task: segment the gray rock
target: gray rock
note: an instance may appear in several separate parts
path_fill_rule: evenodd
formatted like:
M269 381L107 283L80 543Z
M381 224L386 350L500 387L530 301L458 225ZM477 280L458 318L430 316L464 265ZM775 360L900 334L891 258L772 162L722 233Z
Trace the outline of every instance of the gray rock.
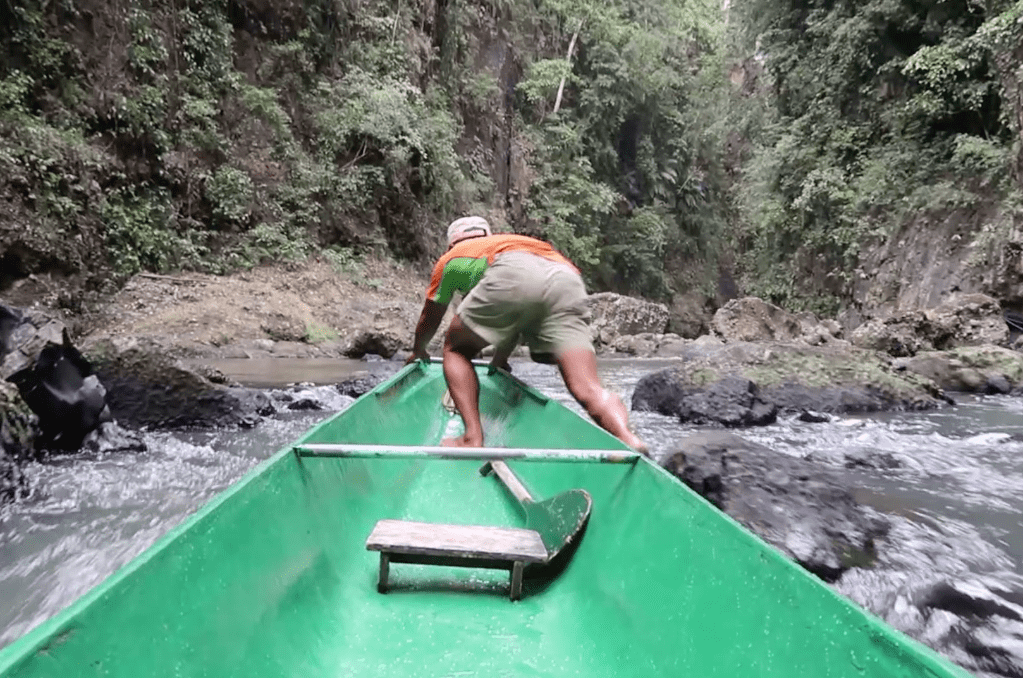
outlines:
M662 334L666 331L669 315L666 305L612 293L591 294L588 300L592 316L591 325L594 341L600 344L611 345L617 337L624 335L635 335L647 333Z
M989 394L1002 394L1020 391L1023 387L1023 355L1015 351L997 346L959 347L948 351L929 351L895 361L898 367L912 373L920 375L934 381L939 387L947 391Z
M778 414L797 415L807 410L831 413L860 413L881 411L934 409L952 401L929 379L893 365L890 359L876 352L836 346L814 347L798 344L766 343L736 343L716 346L708 343L692 342L682 352L683 364L644 376L636 385L631 406L636 411L653 411L672 416L681 416L686 408L682 405L701 394L701 414L708 420L727 422L753 422L760 417L735 417L733 408L746 397L729 385L735 377L747 381L756 387L756 402L775 407ZM715 415L705 409L717 402L723 409ZM710 394L732 393L731 398L714 398Z
M683 338L694 339L709 332L712 314L707 308L706 298L696 292L677 296L672 302L669 308L669 317L666 329L667 333L676 334Z
M802 326L796 316L774 305L755 297L746 297L731 300L715 313L711 324L715 333L727 342L780 341L793 341L802 335Z
M1009 332L999 302L993 298L982 294L957 294L950 297L936 308L894 314L886 318L870 320L859 327L852 333L852 343L858 347L884 351L895 357L909 357L922 351L945 350L961 347L991 344L996 345L1006 345L1009 339Z
M686 438L662 466L720 509L810 571L828 582L835 582L849 567L870 565L876 559L875 540L887 533L888 521L856 502L849 490L834 472L823 466L779 453L730 433L709 431Z
M30 309L25 311L4 307L8 310L4 313L7 336L4 342L6 351L0 353L0 379L5 379L32 364L43 348L50 344L62 344L66 328L63 322L56 316L38 309ZM16 323L14 316L20 318Z

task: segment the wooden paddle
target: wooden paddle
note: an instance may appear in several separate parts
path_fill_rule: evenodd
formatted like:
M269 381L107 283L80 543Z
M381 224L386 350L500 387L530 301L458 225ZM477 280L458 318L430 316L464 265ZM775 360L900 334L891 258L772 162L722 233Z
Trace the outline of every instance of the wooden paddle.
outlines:
M592 500L588 492L581 489L574 489L563 492L543 501L536 502L519 479L503 460L492 460L481 466L480 473L486 477L492 470L505 487L519 502L525 517L527 528L535 530L540 536L548 552L548 563L578 534L585 524L591 512Z

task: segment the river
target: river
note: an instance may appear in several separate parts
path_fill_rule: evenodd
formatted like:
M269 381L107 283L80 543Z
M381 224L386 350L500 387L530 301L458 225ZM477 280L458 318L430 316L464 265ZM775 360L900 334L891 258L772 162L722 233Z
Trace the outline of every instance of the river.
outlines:
M785 454L813 458L846 476L860 501L887 515L892 523L891 533L878 548L881 557L875 569L850 571L834 585L839 592L981 676L1023 676L1023 398L959 396L957 407L926 413L902 413L836 418L820 425L784 420L772 426L741 431L741 435ZM6 645L75 600L244 473L329 413L315 412L280 415L251 430L166 433L145 433L147 452L55 458L27 466L33 496L8 508L0 518L0 646ZM350 363L335 369L296 363L291 370L278 363L261 371L241 362L218 365L223 371L258 386L275 386L300 378L331 382L351 370ZM635 413L632 422L658 459L670 454L676 442L696 429L654 413ZM638 378L669 363L649 360L601 360L603 380L628 401ZM579 411L552 367L514 361L515 375ZM918 604L936 588L968 592L971 600L989 601L996 607L947 604L937 611ZM849 461L866 457L883 460L880 469Z

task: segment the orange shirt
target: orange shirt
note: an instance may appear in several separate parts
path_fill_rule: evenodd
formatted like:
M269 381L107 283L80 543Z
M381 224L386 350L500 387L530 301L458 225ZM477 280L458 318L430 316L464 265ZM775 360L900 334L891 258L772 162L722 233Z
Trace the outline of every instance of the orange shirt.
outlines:
M449 303L456 290L464 295L475 286L498 255L505 252L518 251L530 253L555 262L567 264L575 269L573 264L546 242L518 234L498 234L489 236L466 239L453 245L436 263L433 270L429 287L426 294L427 299L443 304Z

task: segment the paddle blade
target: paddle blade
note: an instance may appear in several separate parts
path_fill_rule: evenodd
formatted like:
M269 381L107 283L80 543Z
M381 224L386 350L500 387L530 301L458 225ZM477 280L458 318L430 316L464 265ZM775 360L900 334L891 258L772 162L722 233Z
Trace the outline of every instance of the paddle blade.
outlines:
M592 500L588 492L581 489L573 489L558 494L548 499L535 503L524 503L523 508L525 512L527 528L532 529L539 533L551 560L578 534L585 524L591 512Z

